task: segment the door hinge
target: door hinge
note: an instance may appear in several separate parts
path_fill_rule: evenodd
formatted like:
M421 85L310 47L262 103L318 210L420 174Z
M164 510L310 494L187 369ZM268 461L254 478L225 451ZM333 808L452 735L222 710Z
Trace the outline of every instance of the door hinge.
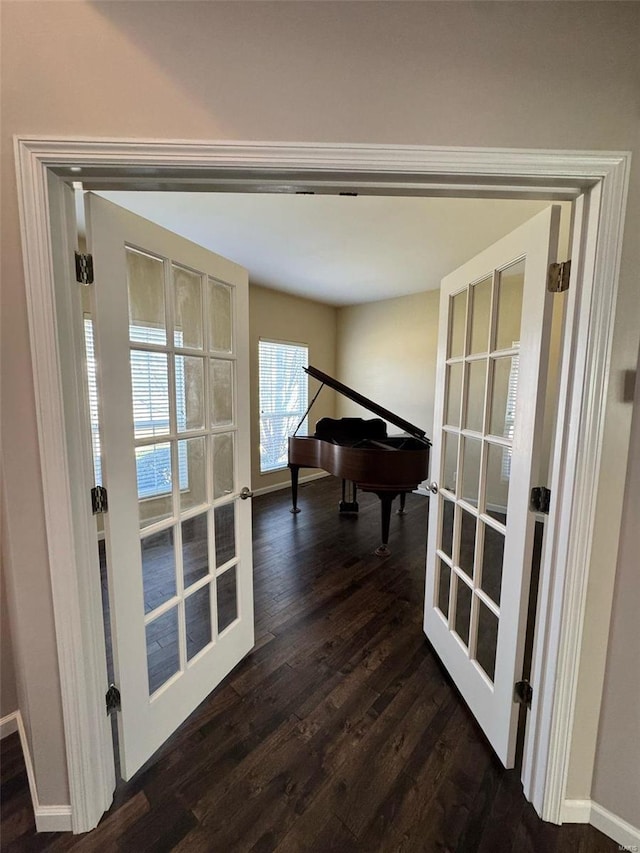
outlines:
M93 258L91 254L86 254L75 252L76 281L84 285L93 284L94 280Z
M530 502L530 510L544 514L549 514L551 491L545 487L535 487L531 489Z
M552 263L549 267L548 274L547 287L548 291L555 293L567 291L569 287L569 283L571 267L571 259L565 262L559 263Z
M106 708L107 715L111 714L115 711L121 711L121 695L119 690L115 684L111 683L105 696Z
M514 690L513 699L515 703L526 706L527 708L531 708L533 693L533 689L528 680L525 679L515 683Z
M106 513L108 510L108 505L107 490L102 486L96 486L91 489L91 497L92 511L95 516L95 514Z

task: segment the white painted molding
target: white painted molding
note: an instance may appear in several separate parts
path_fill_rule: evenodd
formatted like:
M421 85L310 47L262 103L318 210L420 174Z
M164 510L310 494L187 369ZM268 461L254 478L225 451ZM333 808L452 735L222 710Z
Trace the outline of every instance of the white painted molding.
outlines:
M290 482L284 482L258 488L253 490L254 496L258 496L269 493L279 491L286 489L290 489ZM327 472L323 471L322 471L299 478L299 485L318 479L330 476Z
M607 809L592 800L578 799L567 799L563 802L561 813L562 823L575 823L590 824L620 845L620 849L630 851L634 853L640 853L640 828L634 826Z
M414 146L269 143L259 142L170 142L159 140L71 139L28 136L15 138L16 169L45 510L74 832L86 831L94 826L107 801L109 752L104 736L104 709L96 674L102 632L100 600L82 581L84 565L78 556L86 545L82 531L90 528L89 508L76 506L65 432L78 426L65 422L62 365L56 326L56 304L49 216L49 169L72 178L71 167L90 166L97 177L102 166L118 173L121 188L138 171L150 166L168 185L188 168L194 182L291 182L292 173L298 182L348 182L367 186L471 193L492 188L506 196L538 194L556 198L576 198L586 185L602 186L603 203L599 212L593 303L582 305L582 328L590 333L588 351L571 388L572 411L579 414L574 501L558 507L558 526L571 536L568 561L556 567L553 604L559 630L548 632L537 654L543 670L557 659L556 675L537 688L537 701L549 708L534 738L537 767L547 815L559 815L564 796L587 581L585 569L593 529L588 527L596 497L623 222L630 157L629 153L447 148Z
M562 804L560 817L561 823L589 824L590 820L592 803L590 799L565 799Z
M98 582L93 577L93 596L86 588L91 581L88 531L92 523L89 512L80 512L75 493L82 484L77 481L67 451L67 440L79 424L65 422L62 364L64 360L58 348L58 326L69 320L62 311L63 303L57 306L51 234L66 246L64 201L62 193L51 201L48 171L29 150L16 143L16 161L23 256L30 332L47 539L58 657L73 831L82 832L93 829L110 804L115 783L112 746L108 746L104 709L105 678L100 684L100 672L106 671L102 615L96 622ZM82 409L78 406L75 420L79 422ZM71 280L71 274L63 274L65 283ZM72 263L69 255L64 263Z
M37 832L66 832L72 830L71 805L60 805L44 806L40 805L34 810L36 827Z
M640 827L634 826L593 801L591 811L590 824L618 843L623 850L631 851L631 853L640 853Z
M5 738L17 731L18 731L18 716L19 712L15 711L0 718L0 740Z
M577 279L582 289L573 332L574 362L569 382L567 447L559 475L561 488L557 490L556 502L562 494L562 508L557 511L556 540L559 544L561 570L555 573L556 586L550 602L550 621L554 627L555 642L549 645L543 665L555 663L556 681L544 692L543 701L551 711L542 818L557 822L568 778L594 525L600 470L608 382L630 165L630 154L592 193L581 260L581 278ZM583 781L590 788L591 779Z
M21 714L19 710L0 719L0 727L2 731L2 738L16 730L19 734L33 809L37 832L55 832L68 831L72 830L71 809L70 804L56 805L40 805L38 796L32 759Z

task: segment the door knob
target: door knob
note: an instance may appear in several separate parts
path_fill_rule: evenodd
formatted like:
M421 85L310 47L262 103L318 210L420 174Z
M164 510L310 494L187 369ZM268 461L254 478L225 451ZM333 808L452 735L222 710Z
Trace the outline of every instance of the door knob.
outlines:
M245 500L252 497L253 493L249 488L245 486L240 492L239 497L243 500Z
M429 490L433 495L438 494L439 488L438 484L434 481L433 481L428 486Z

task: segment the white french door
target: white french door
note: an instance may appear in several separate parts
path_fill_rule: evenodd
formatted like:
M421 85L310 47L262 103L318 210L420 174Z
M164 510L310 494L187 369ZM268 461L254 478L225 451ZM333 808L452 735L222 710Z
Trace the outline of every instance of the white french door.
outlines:
M250 480L248 328L248 276L243 268L90 193L86 197L88 238L95 268L94 331L100 409L101 473L108 495L108 513L104 516L115 678L122 697L118 723L121 773L128 780L251 648L254 640L251 523L251 501L246 499Z
M441 286L430 513L427 558L424 630L505 767L514 766L518 712L514 699L514 683L521 678L524 647L535 516L529 507L531 488L535 486L540 454L552 297L546 287L548 266L556 260L560 208L552 205L446 277Z

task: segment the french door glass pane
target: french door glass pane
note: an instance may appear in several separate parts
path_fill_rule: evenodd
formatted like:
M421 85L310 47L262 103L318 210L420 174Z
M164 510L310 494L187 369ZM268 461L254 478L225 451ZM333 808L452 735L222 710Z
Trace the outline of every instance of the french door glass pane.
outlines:
M153 693L159 688L180 669L180 661L178 631L178 608L174 607L167 612L148 624L146 628L147 663L149 687L149 694Z
M209 348L213 350L230 353L232 349L232 323L233 319L232 310L232 292L230 287L210 279L208 280L209 294Z
M451 571L448 565L437 557L437 571L436 576L438 579L438 587L437 606L446 618L448 618Z
M141 552L143 583L144 607L145 613L152 611L176 595L176 572L174 542L174 531L172 527L166 530L147 536L141 540Z
M199 357L188 357L176 355L175 362L176 408L178 433L189 430L202 430L205 426L204 359Z
M489 443L487 447L487 467L485 501L486 513L506 525L509 492L511 457L511 448Z
M466 315L467 291L465 290L450 298L450 324L448 353L446 357L451 358L459 357L464 354Z
M478 600L477 603L479 607L478 620L477 635L476 658L478 663L490 679L494 681L499 619L495 615L488 607Z
M458 564L468 577L473 578L474 570L474 560L476 529L476 518L471 514L461 509L460 542L458 560Z
M467 394L465 424L466 429L482 432L483 427L485 404L485 395L487 360L483 360L469 362L467 366Z
M482 577L481 588L499 607L500 601L504 551L504 535L488 525L484 525L484 536L482 566Z
M463 477L461 497L475 506L478 505L482 443L482 440L469 437L462 438L463 446Z
M215 508L214 513L215 543L215 554L216 568L220 567L235 557L236 552L235 539L235 503L229 503Z
M151 342L163 345L166 344L165 298L164 292L164 261L127 247L126 254L130 330L130 340L138 342ZM153 330L153 342L146 339L148 328Z
M214 499L230 494L234 491L235 472L234 471L234 438L233 433L224 433L213 436L213 462L214 484Z
M455 627L455 631L467 647L469 643L471 606L472 598L472 592L469 586L463 581L461 577L457 576Z
M169 441L161 444L145 445L135 449L140 521L142 527L171 516L173 511L171 449Z
M205 436L178 441L178 454L181 473L180 504L181 511L203 504L207 499L207 484L206 479L207 469L205 459Z
M209 573L207 513L199 515L183 521L181 525L182 537L182 552L184 587L186 589Z
M236 569L234 565L217 578L217 604L218 626L218 633L220 633L234 621L238 616L237 590Z
M202 349L203 345L202 275L172 264L174 295L174 309L175 319L174 346L195 349Z
M470 342L470 354L488 352L489 344L491 297L491 291L492 277L488 277L472 287L471 337Z
M135 440L170 434L170 426L168 363L167 355L163 353L132 349L130 355L134 433Z
M453 553L453 533L454 511L455 506L454 502L440 498L442 507L441 526L440 548L451 560Z
M208 584L189 595L185 600L186 645L187 651L187 661L192 658L207 645L211 642L212 638L210 585Z
M458 435L454 433L442 432L444 445L443 452L443 467L442 486L455 494L456 489L457 473Z
M210 359L210 396L210 420L212 426L227 425L233 423L233 364L230 360Z
M522 260L499 272L497 310L496 337L495 350L511 348L520 338L522 307L524 284L525 262Z
M490 409L490 419L489 432L493 435L510 438L512 437L515 423L515 407L518 382L519 356L492 359L493 369L492 398Z
M457 362L446 367L446 376L447 400L445 416L445 423L450 426L459 427L460 423L462 392L462 379L464 366L462 362Z

